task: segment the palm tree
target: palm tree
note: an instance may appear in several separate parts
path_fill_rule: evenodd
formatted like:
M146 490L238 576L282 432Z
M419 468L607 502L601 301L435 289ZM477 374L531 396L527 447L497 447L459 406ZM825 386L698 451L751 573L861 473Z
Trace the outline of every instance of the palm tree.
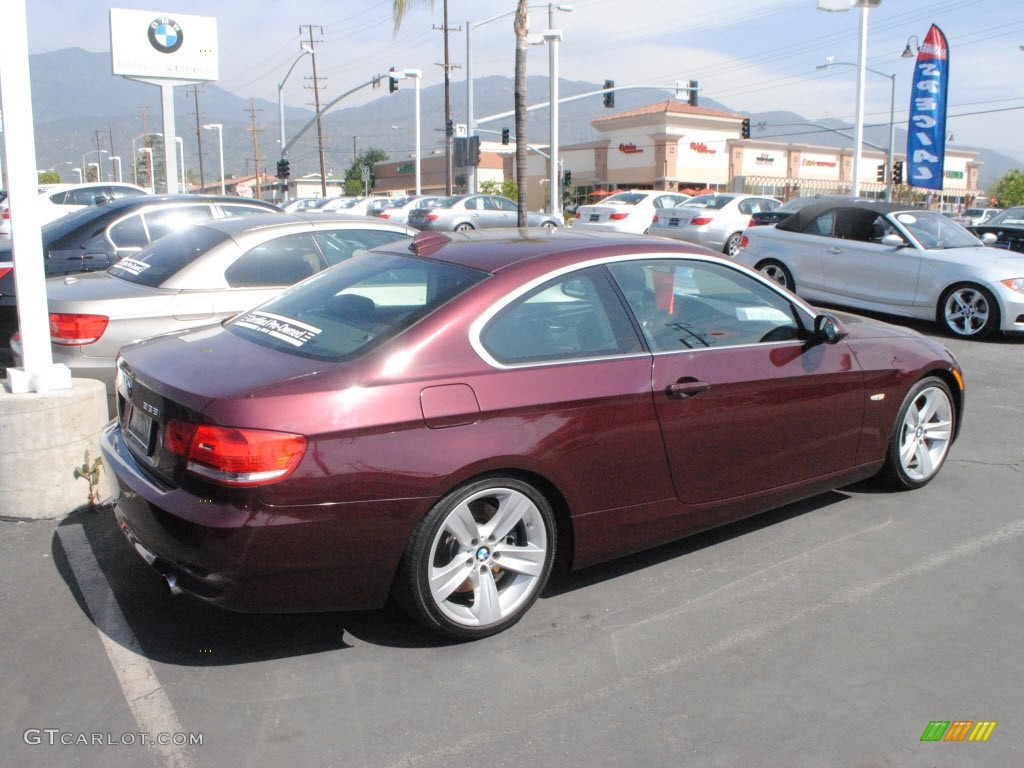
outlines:
M526 109L527 87L526 65L527 53L527 39L529 22L528 11L528 0L519 0L514 19L514 29L516 37L514 100L516 143L516 180L518 184L518 227L525 227L527 222L526 185L527 167L527 113ZM403 17L410 6L424 0L393 0L393 16L395 33L399 30Z

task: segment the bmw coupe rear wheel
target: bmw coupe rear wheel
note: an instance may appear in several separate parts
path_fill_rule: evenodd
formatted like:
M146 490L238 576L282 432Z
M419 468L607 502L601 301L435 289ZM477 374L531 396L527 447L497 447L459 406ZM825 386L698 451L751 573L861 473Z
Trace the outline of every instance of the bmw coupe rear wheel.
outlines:
M791 291L795 291L795 285L792 274L785 265L778 261L772 259L768 259L757 264L755 268L767 277L775 282Z
M934 478L943 465L955 433L955 409L949 387L938 377L926 377L914 385L904 400L899 412L890 441L883 477L890 485L903 490L919 489Z
M979 286L969 285L959 285L947 290L940 302L938 320L950 334L963 338L981 339L990 336L999 324L999 310L996 301L989 291Z
M408 545L396 584L397 596L412 616L433 631L458 639L474 639L496 634L517 622L534 602L545 585L552 570L556 540L554 514L548 501L534 487L511 477L493 477L459 488L440 501L420 523Z
M455 226L454 231L461 232L471 231L475 228L473 226L467 223L461 223Z
M738 232L732 234L727 240L723 249L723 252L728 256L733 257L737 256L741 249L742 233Z

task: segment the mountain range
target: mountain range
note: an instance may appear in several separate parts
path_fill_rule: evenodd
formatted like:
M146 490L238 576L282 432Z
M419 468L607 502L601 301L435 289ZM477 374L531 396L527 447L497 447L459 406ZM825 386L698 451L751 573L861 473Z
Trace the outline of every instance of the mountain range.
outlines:
M70 48L30 56L30 63L38 168L54 168L69 178L69 169L97 159L99 149L122 158L124 181L132 179L132 143L141 146L144 131L162 131L159 88L112 75L109 54ZM175 89L176 134L182 137L186 168L198 178L200 133L205 180L218 178L219 164L216 132L198 130L198 123L222 123L226 175L243 176L253 173L255 150L253 125L259 146L260 167L273 173L279 150L278 104L266 100L241 97L210 83L196 87L184 86ZM342 176L355 155L371 148L383 150L394 160L408 156L413 150L414 91L409 81L401 81L397 94L380 87L380 97L354 107L337 106L323 116L327 172ZM783 110L750 114L752 137L840 147L849 145L851 140L825 129L809 126L807 117ZM560 143L564 146L599 137L590 121L609 114L599 96L561 105ZM443 85L421 89L421 138L424 155L443 147L444 105ZM513 110L513 78L493 76L475 79L474 110L477 118ZM1022 160L987 148L956 146L979 153L981 186L990 189L1008 169L1024 167ZM292 177L319 171L316 131L313 126L289 150ZM675 97L672 90L618 91L615 96L617 112ZM312 109L285 107L286 136L289 140L315 116ZM466 82L456 80L450 89L453 122L466 122ZM529 142L543 145L548 140L547 112L533 112L529 120ZM547 101L548 88L546 75L528 78L528 102ZM562 98L602 88L598 83L561 80L560 90ZM865 142L888 146L888 125L865 126ZM485 139L495 140L502 127L513 125L510 119L480 126L496 134L481 133ZM701 97L700 105L746 115L730 106ZM828 129L853 131L840 120L814 120ZM896 148L905 148L906 131L897 127ZM328 92L321 96L322 103L336 96ZM110 164L104 162L104 174L110 173Z

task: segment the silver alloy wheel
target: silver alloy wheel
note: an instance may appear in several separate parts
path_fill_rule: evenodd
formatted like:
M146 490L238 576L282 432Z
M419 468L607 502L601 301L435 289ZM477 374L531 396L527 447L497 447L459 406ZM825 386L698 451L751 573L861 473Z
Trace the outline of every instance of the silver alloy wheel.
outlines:
M473 226L467 223L459 223L454 229L454 231L462 232L474 230Z
M956 335L967 337L976 335L987 329L992 309L988 297L979 289L968 286L964 286L952 291L947 297L943 306L943 312L947 328Z
M790 279L787 271L784 266L777 262L771 261L759 267L759 271L767 277L778 284L786 288L792 288Z
M940 386L927 386L917 393L907 408L901 425L898 446L900 466L907 477L916 483L927 481L940 469L951 444L953 425L953 406L948 392Z
M487 627L510 617L531 600L546 579L549 543L545 522L536 504L525 493L506 487L491 487L477 491L460 502L445 517L430 545L427 578L431 598L439 611L450 621L467 628Z
M728 256L733 257L737 256L741 249L742 233L735 233L727 239L724 251Z

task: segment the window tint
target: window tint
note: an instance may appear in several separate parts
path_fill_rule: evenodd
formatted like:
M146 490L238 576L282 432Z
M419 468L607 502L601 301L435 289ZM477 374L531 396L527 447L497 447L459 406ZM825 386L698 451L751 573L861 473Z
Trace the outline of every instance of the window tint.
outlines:
M801 338L802 332L794 305L783 296L754 278L722 265L704 262L676 260L622 262L610 268L653 352L661 352L774 342Z
M318 272L326 266L312 236L308 233L299 233L276 238L251 249L240 257L225 271L224 276L230 287L263 287L292 285Z
M518 211L518 207L517 204L510 200L499 197L498 198L494 198L497 204L498 209L506 211Z
M98 187L92 188L84 188L68 190L64 193L64 198L58 201L51 197L51 201L56 203L74 205L90 205L106 201L113 197L108 190Z
M143 222L141 214L135 214L118 222L111 227L108 233L116 248L144 247L149 242Z
M481 335L481 343L496 360L503 363L517 363L564 360L613 355L642 351L639 340L613 293L602 268L592 268L559 277L537 288L501 311L487 326Z
M801 231L805 234L825 236L831 236L832 234L835 215L835 211L828 211L823 213L807 224L807 226Z
M213 215L209 205L204 204L200 205L178 206L143 213L149 234L150 240L156 240L168 234L197 222L211 219Z
M320 231L314 233L314 237L329 265L334 265L358 255L372 248L396 242L411 240L410 236L403 233L375 230L344 229L346 230Z
M109 268L107 272L118 278L142 285L158 287L165 281L220 243L230 239L226 234L207 227L193 227L172 234L155 242L132 257L123 259Z
M218 206L225 217L244 215L250 215L269 212L271 209L257 206L253 206L241 204L222 204Z
M352 259L323 272L256 309L239 315L224 326L231 332L252 342L304 357L335 361L360 356L405 330L453 298L487 277L486 273L439 262L384 253Z

